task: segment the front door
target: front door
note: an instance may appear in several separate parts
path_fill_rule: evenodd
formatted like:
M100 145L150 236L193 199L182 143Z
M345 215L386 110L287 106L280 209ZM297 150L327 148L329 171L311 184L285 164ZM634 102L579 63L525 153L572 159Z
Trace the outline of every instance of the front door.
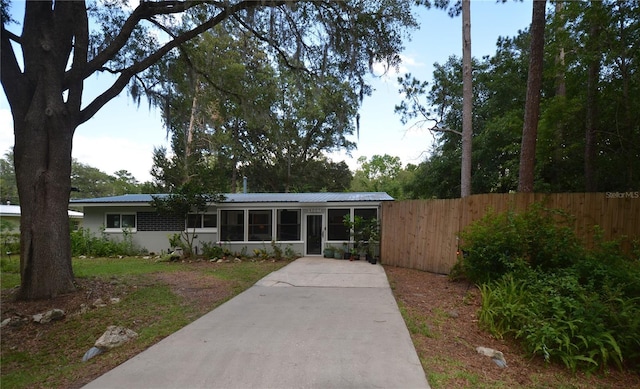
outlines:
M322 230L323 218L321 214L308 214L306 222L306 255L322 255Z

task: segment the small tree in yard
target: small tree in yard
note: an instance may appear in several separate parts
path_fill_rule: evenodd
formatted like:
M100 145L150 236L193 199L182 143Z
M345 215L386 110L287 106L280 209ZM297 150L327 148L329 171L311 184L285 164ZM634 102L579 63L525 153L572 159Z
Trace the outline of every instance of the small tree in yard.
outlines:
M209 203L222 201L225 196L218 194L214 195L203 193L203 189L199 186L191 182L179 186L176 191L166 196L152 196L152 200L150 204L161 214L177 217L187 221L190 215L201 217L207 209ZM183 254L188 257L194 255L193 244L196 237L196 225L191 226L185 225L185 230L180 232L178 244L183 250Z

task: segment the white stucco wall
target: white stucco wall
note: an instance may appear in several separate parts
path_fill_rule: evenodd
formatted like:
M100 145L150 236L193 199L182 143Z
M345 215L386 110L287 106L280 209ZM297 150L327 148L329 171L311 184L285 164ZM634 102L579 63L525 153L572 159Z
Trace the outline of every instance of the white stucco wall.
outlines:
M99 235L106 224L106 214L136 214L139 212L153 212L151 207L112 206L104 207L84 207L85 217L83 227L90 230L94 235ZM169 237L174 234L181 232L177 231L141 231L136 229L131 231L133 243L140 247L157 254L165 252L170 248ZM217 239L217 232L205 232L197 231L197 237L194 241L194 245L198 246L198 252L202 251L202 242L216 243ZM122 230L108 229L103 230L108 237L115 239L121 239L123 235Z

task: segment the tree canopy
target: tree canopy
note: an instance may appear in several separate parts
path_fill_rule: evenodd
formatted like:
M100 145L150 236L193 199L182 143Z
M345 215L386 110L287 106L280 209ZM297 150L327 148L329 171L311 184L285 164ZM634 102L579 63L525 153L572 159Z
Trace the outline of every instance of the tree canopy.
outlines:
M19 198L22 205L21 244L21 285L19 297L25 299L49 298L75 289L71 265L69 232L67 228L67 209L71 184L71 152L74 131L128 86L133 97L151 86L143 81L154 79L153 74L164 69L153 65L161 63L167 55L175 55L181 46L216 26L247 36L262 47L271 61L281 61L290 68L304 69L311 74L326 74L335 77L337 85L347 82L361 99L370 92L364 78L374 61L397 65L407 29L416 25L411 9L413 1L242 1L142 1L132 8L126 1L108 0L88 4L83 1L30 1L25 3L24 17L16 30L12 27L8 1L0 2L2 25L0 37L0 79L12 112L15 138L14 159ZM85 100L84 80L103 72L114 74L116 81L90 101Z
M638 99L630 97L640 95L640 81L635 75L639 67L638 44L640 7L635 2L567 2L547 14L540 114L535 155L534 190L538 192L629 191L640 186L640 136ZM474 60L473 162L472 189L473 193L505 192L517 190L529 57L530 33L526 30L513 37L500 37L495 55ZM461 131L462 99L461 59L455 55L443 64L436 64L431 85L408 76L403 79L405 90L412 92L397 110L406 122L412 123L424 113L434 120L429 123L452 131L439 133L429 157L417 167L414 181L408 183L404 190L413 197L457 197L460 189L456 180L460 168L461 142L456 133Z
M175 57L163 64L169 70L159 75L160 80L147 80L160 87L145 89L162 109L167 127L172 137L172 158L167 158L167 150L155 150L153 174L158 184L171 189L170 183L205 177L209 191L237 191L240 176L250 177L253 191L287 192L317 188L346 189L350 183L313 173L315 166L333 171L342 166L326 159L323 153L340 149L348 151L354 148L354 144L346 138L354 132L359 99L351 84L323 72L319 74L292 67L282 61L271 61L264 53L263 45L256 45L245 35L235 36L227 30L217 28L194 40Z

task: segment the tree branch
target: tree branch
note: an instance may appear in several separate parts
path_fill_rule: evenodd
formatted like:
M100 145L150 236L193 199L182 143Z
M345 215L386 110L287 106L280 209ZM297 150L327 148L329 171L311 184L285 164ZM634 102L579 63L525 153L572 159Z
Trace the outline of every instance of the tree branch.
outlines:
M5 29L3 25L2 27L2 34L3 38L5 35L7 39L10 40L14 41L19 44L23 43L21 37L17 35L12 32Z
M214 27L239 11L260 6L271 7L275 7L285 3L285 1L275 1L271 3L262 4L261 2L249 1L243 1L228 8L226 8L212 18L192 29L184 33L180 34L143 60L132 65L122 70L119 77L113 85L100 95L93 100L82 112L79 124L84 123L92 117L109 101L118 95L126 86L131 78L136 74L145 70L157 62L166 54L173 49L195 37L207 30ZM125 40L117 45L118 50L123 47L135 24L143 18L147 19L153 16L146 8L142 11L138 10L146 4L151 4L144 2L134 11L135 17L132 15L125 24L129 30L128 33L124 34L125 27L115 40ZM113 51L112 45L98 56L103 59L93 59L84 71L85 76L89 75L108 60L103 58L103 53L108 52L115 54L117 51ZM176 12L165 10L165 14L176 13ZM131 26L132 20L136 22ZM165 2L168 3L177 3L175 2ZM190 8L183 5L186 9Z
M266 43L275 50L282 59L287 67L291 69L304 71L308 73L311 73L307 68L294 65L290 62L286 54L276 43L253 28L246 23L235 15L232 17L245 28L249 31L258 39Z
M231 91L223 89L218 85L210 78L209 74L200 69L196 67L191 59L190 53L181 45L177 47L183 55L186 62L188 66L196 72L196 74L201 76L215 89L226 94L230 95L235 96L239 99L243 99L241 95ZM152 19L150 21L155 25L173 38L177 38L174 33L163 25Z
M70 72L68 73L69 93L67 104L72 107L71 112L79 112L81 108L83 89L83 67L87 64L88 46L89 44L87 30L88 32L88 19L84 3L72 2L73 35L74 39L73 60Z
M24 106L23 102L26 98L27 86L25 82L24 76L17 61L14 50L11 44L12 39L18 43L22 40L5 29L4 25L1 26L0 43L2 47L0 51L0 79L8 101L13 111L19 107Z
M137 25L142 20L149 20L156 15L165 15L181 13L191 8L204 3L199 1L190 2L186 1L164 1L160 2L142 2L133 12L126 21L113 41L102 51L88 63L84 71L83 77L86 78L101 68L119 52L126 44Z

